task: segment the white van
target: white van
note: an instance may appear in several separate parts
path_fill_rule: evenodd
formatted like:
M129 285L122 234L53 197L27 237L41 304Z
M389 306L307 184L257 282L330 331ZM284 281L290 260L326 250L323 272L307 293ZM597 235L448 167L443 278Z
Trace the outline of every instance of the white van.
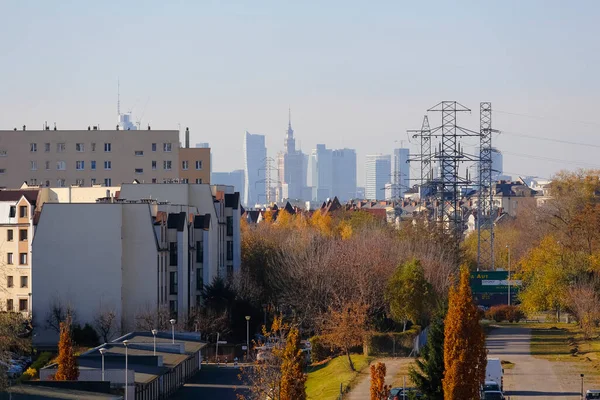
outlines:
M504 371L502 367L501 362L499 358L487 358L486 374L485 381L492 381L500 386L500 391L503 391L503 375Z

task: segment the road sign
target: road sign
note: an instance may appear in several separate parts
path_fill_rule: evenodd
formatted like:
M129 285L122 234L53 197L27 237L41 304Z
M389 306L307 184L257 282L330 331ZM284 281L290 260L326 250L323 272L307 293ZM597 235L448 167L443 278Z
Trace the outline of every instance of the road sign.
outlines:
M247 350L247 346L243 345L242 348L242 350L245 350L243 351Z
M227 341L217 341L217 344L227 344Z

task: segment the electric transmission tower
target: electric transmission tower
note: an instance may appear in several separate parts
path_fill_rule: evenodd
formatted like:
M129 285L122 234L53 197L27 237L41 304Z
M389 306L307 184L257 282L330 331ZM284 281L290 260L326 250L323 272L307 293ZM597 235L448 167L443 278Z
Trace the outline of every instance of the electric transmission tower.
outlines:
M478 243L477 262L478 270L485 269L494 270L494 219L492 182L492 132L492 107L490 102L482 102L480 105L480 141L478 194L477 223Z
M271 157L267 157L263 160L264 164L264 168L259 169L265 171L265 179L256 182L256 184L261 183L265 183L265 192L264 196L267 204L271 204L272 196L272 187L273 183L280 184L280 180L272 178L271 171L276 171L277 173L277 168L273 167L275 160ZM264 195L260 194L259 193L259 197Z

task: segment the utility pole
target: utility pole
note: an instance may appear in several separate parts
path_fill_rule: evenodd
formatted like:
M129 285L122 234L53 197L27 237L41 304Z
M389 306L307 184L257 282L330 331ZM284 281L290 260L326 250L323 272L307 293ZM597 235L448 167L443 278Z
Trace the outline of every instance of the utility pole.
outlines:
M509 307L511 304L511 269L510 246L508 245L506 245L506 247L508 251L508 296L508 301L507 303Z
M478 190L477 220L476 222L478 237L477 268L480 269L494 270L494 219L492 181L492 107L490 102L482 102L480 105L480 148L478 174L479 175Z

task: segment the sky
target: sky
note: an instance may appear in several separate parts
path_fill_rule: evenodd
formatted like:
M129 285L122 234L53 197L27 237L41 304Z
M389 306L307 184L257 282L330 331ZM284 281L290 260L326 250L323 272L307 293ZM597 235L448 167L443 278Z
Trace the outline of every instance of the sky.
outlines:
M121 108L155 129L190 128L192 143L209 142L213 152L213 172L243 168L243 132L265 134L270 157L282 149L290 106L297 144L307 153L319 142L331 148L357 148L359 184L363 184L365 154L390 153L394 147L407 146L417 153L416 143L409 143L406 130L419 128L427 109L444 100L457 100L473 111L459 115L458 124L470 129L479 130L479 102L492 101L494 137L492 144L504 153L504 170L510 175L550 177L560 169L599 168L600 84L598 73L600 62L600 1L569 2L548 0L461 1L260 1L64 1L0 0L0 77L0 130L23 126L41 129L45 120L61 129L81 129L94 124L113 128L116 123L117 79L121 88ZM428 113L432 127L441 124L440 113ZM473 151L477 138L464 139L467 150Z

